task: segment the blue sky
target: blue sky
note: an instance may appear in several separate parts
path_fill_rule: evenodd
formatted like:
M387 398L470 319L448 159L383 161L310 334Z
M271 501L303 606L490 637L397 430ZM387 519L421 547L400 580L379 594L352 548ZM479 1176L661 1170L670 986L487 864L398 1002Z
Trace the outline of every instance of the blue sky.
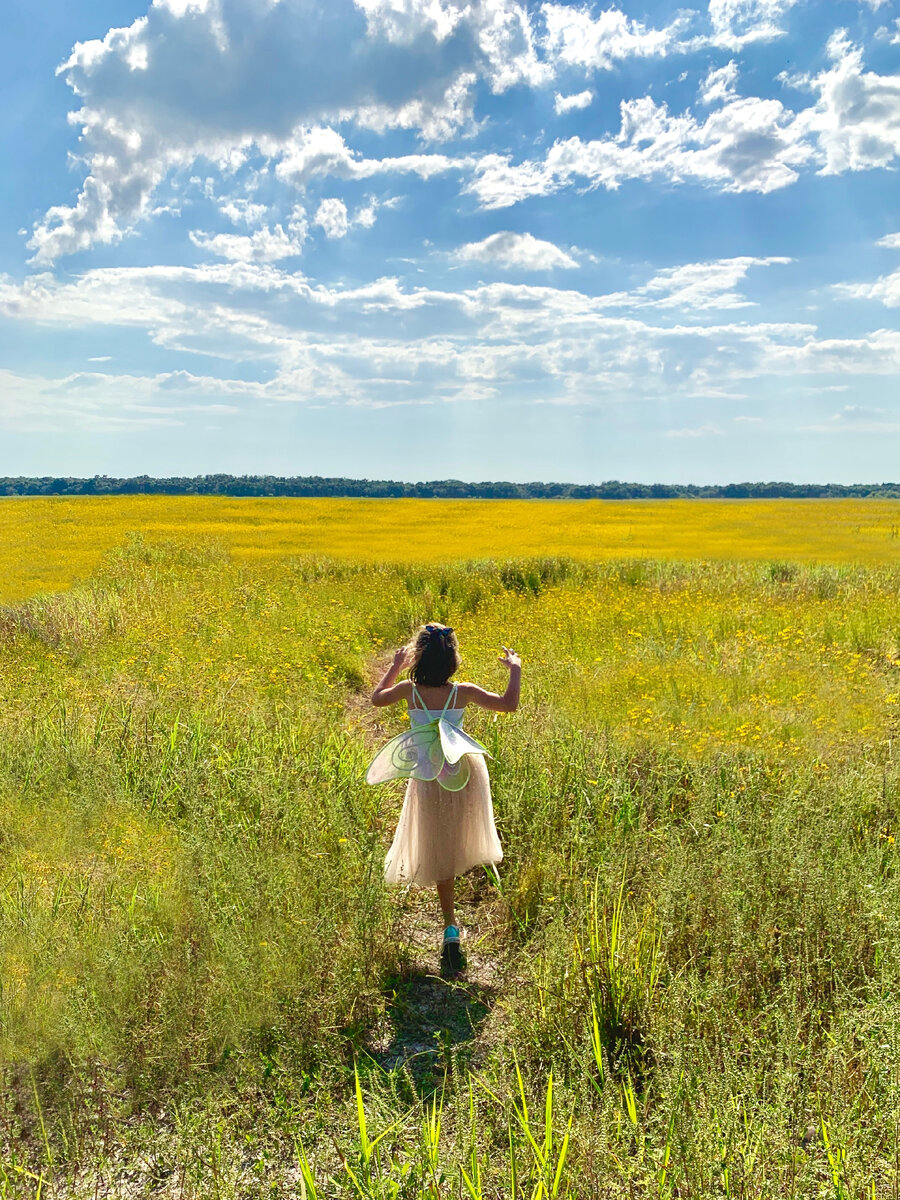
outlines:
M723 482L748 479L875 481L900 478L900 9L888 0L714 0L688 9L655 0L621 7L508 0L115 0L10 2L0 52L4 102L0 182L0 474L274 473L426 478Z

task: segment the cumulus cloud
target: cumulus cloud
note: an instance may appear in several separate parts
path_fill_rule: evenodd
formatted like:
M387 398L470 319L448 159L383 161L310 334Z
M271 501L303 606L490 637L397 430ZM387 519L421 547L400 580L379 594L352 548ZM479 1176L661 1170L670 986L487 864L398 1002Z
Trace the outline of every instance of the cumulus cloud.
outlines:
M314 223L321 228L328 239L339 239L345 237L349 230L348 212L345 204L339 198L327 198L322 200L315 215Z
M542 7L542 14L547 30L545 46L550 58L569 66L609 70L618 62L630 57L659 57L685 46L678 41L691 22L691 14L680 14L669 25L662 28L649 28L642 23L629 17L619 9L611 7L594 17L589 9L554 3L545 3Z
M521 234L508 231L503 231L490 235L481 241L461 246L453 256L463 262L479 262L492 264L507 270L518 269L529 271L543 271L561 268L566 269L577 268L579 264L572 256L550 242L538 239L528 233Z
M665 26L652 27L620 11L549 2L538 6L517 0L336 0L326 5L297 0L155 0L145 16L96 40L78 43L60 70L81 105L69 118L79 130L83 182L75 202L53 205L35 224L29 243L35 265L46 265L99 243L114 244L138 224L173 206L155 202L163 183L177 193L176 173L201 161L223 176L273 165L276 179L302 191L320 177L358 180L395 172L426 179L455 171L474 176L468 185L486 207L500 207L578 183L613 188L630 179L691 183L732 192L768 192L790 185L806 165L828 173L891 166L900 152L900 77L865 71L861 53L842 33L832 39L829 69L790 81L813 92L813 105L795 113L773 98L738 96L736 64L710 69L699 91L710 111L702 121L689 110L677 114L648 95L623 101L618 132L598 139L557 141L544 158L513 163L511 154L440 153L432 143L477 131L474 103L481 87L499 93L513 86L547 87L560 75L611 69L627 59L693 52L712 45L738 48L748 42L778 36L794 0L709 0L707 32L688 32L702 18L696 13L681 13ZM405 153L370 158L351 148L354 132L406 130L414 141ZM245 196L221 200L222 216L253 231L280 215ZM554 94L558 114L588 105L593 93Z
M815 93L814 104L796 113L774 98L742 97L733 89L737 74L730 64L709 74L700 90L704 102L718 104L702 122L688 110L678 115L649 96L621 102L618 133L588 142L578 137L556 141L543 158L513 163L511 155L487 154L473 165L474 179L467 185L485 208L502 208L536 195L548 195L582 180L590 187L616 188L629 179L693 183L727 192L771 192L795 183L803 166L814 166L824 175L892 166L900 156L900 75L881 75L863 70L862 52L838 32L828 43L833 66L817 75L796 77L786 81Z
M396 43L411 45L424 35L443 41L453 33L462 18L462 10L442 4L440 0L429 0L425 3L417 3L413 0L356 0L356 5L365 14L370 34L384 37Z
M202 231L190 231L190 239L199 249L232 261L265 263L274 262L301 254L306 234L305 221L294 221L290 232L286 233L280 224L271 229L267 227L256 230L250 235L222 234L211 235Z
M520 81L539 82L547 72L537 59L527 10L513 0L475 0L463 9L434 0L314 4L304 0L218 0L214 3L170 3L165 0L129 26L110 30L104 38L77 44L60 70L82 105L70 118L81 130L80 155L87 169L76 203L53 206L36 225L29 245L40 265L99 243L113 243L150 212L152 195L171 171L205 157L223 171L237 170L256 149L277 157L282 144L288 149L296 131L343 120L374 129L407 128L427 138L447 137L471 121L471 90L481 76L497 91Z
M572 111L586 108L590 106L593 100L593 93L589 90L585 90L578 93L567 95L563 95L557 92L554 98L554 104L555 112L559 115Z
M245 198L231 198L219 204L219 210L232 224L237 225L255 226L260 224L267 213L268 209L266 205L252 202Z
M507 207L533 195L548 195L578 180L613 190L629 179L661 179L676 183L693 182L731 192L772 192L797 180L799 167L813 158L814 151L797 126L796 116L776 99L731 97L701 123L691 114L672 115L665 103L658 104L649 96L620 104L621 127L616 135L586 142L579 137L555 142L543 160L512 164L508 155L487 155L476 164L474 178L468 186L485 208Z
M345 237L350 229L357 226L366 229L372 228L376 221L378 208L383 206L376 199L371 197L351 215L345 203L337 197L327 197L320 202L312 222L322 230L328 239L339 239Z
M850 42L844 31L838 31L829 40L828 51L835 65L815 76L806 76L793 81L799 86L805 86L818 95L814 106L800 114L799 121L804 129L815 135L823 162L820 172L827 175L891 166L900 155L900 74L881 75L863 70L862 50Z
M879 301L887 307L900 307L900 268L893 272L882 276L873 281L853 283L840 283L833 286L835 292L849 299ZM879 246L890 249L900 249L900 232L882 237L877 243Z
M446 42L470 40L484 64L484 74L496 92L521 82L536 85L545 81L549 74L547 66L539 60L531 22L526 5L515 0L474 0L464 6L439 0L356 0L357 6L365 12L370 34L385 38L395 44L411 47L420 44L423 38Z
M836 284L834 290L848 299L877 301L889 308L900 307L900 269L869 282Z
M785 32L780 19L797 3L797 0L709 0L708 13L713 32L711 40L716 44L732 49L738 49L750 42L767 41L783 36Z
M736 95L735 86L738 75L737 65L732 59L727 65L717 69L711 69L701 84L699 95L701 102L708 106L714 103L729 101Z
M318 126L298 128L279 148L271 148L281 156L275 169L277 178L303 189L313 178L329 176L352 180L365 179L378 174L397 173L414 174L424 179L463 167L466 163L438 153L416 154L375 159L368 159L354 153L347 145L342 135L331 128Z

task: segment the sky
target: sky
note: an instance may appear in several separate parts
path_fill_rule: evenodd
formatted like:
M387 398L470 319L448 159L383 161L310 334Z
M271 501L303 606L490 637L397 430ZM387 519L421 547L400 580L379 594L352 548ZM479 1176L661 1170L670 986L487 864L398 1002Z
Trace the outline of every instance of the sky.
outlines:
M509 0L141 0L6 0L0 54L0 475L314 474L403 479L864 482L900 479L900 8L889 0L712 0L687 8L656 0L615 5Z

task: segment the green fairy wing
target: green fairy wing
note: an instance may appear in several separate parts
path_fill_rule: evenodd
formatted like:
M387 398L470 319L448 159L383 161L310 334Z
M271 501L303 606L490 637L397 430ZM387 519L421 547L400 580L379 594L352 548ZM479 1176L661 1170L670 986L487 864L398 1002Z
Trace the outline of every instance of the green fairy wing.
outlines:
M373 785L399 778L416 778L428 781L436 779L445 763L437 721L412 727L392 738L377 754L368 768L366 782Z
M439 718L434 721L413 727L392 738L377 754L368 768L366 782L373 785L399 778L414 778L425 781L437 780L441 787L450 791L460 791L468 782L470 771L467 755L489 755L484 746L447 720Z
M482 744L446 719L438 720L441 747L444 757L449 764L457 764L464 755L477 754L490 757L486 749Z

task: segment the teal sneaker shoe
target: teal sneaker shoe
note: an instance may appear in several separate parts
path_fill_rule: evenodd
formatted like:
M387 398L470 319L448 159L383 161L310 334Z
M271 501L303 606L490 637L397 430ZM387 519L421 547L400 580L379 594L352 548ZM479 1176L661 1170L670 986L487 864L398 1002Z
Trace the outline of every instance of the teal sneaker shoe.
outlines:
M441 955L441 974L456 974L464 970L466 965L465 957L462 951L460 943L460 929L454 925L448 925L444 931Z

